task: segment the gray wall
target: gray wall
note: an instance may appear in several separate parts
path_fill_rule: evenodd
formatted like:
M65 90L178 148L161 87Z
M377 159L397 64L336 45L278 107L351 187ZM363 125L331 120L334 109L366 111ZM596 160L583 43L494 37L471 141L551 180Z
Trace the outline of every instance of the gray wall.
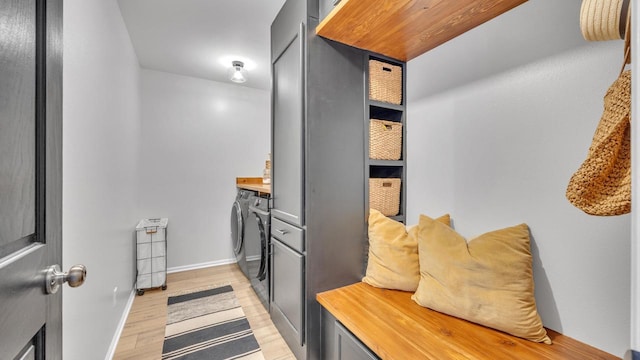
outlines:
M136 225L138 200L137 186L140 130L139 65L115 0L66 0L64 4L63 153L63 269L77 263L86 264L88 271L87 282L81 287L72 289L65 286L63 296L63 358L67 360L102 359L107 352L132 290L133 270L133 229Z
M232 262L229 233L229 216L235 193L235 176L260 176L269 150L269 93L265 91L147 70L141 70L116 0L66 0L64 8L64 25L63 234L63 269L82 262L88 269L87 283L76 289L65 288L63 298L63 356L65 360L108 358L132 292L135 273L134 228L139 218L161 216L170 218L168 261L172 268Z
M578 25L580 1L532 0L504 15L410 62L408 66L408 224L416 223L420 213L438 216L446 212L451 213L455 228L464 235L470 237L495 229L526 222L530 227L533 238L532 247L538 309L546 326L619 356L630 346L630 216L596 217L586 215L568 203L564 195L569 178L584 159L602 111L602 98L611 82L617 77L622 61L622 41L587 43L581 37Z
M177 268L221 264L235 261L231 246L229 221L231 208L236 192L235 177L260 177L269 152L270 126L270 96L268 91L143 69L141 73L141 93L142 101L141 170L139 179L140 213L142 217L169 217L168 268Z

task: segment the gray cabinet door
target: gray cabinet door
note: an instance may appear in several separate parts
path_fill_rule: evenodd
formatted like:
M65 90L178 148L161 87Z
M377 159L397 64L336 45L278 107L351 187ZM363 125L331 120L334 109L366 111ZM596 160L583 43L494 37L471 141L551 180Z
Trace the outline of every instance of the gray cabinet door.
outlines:
M271 238L272 244L271 266L272 274L271 301L272 315L274 322L284 325L287 333L292 333L298 341L299 346L304 344L304 256L285 245L273 237Z
M0 0L0 157L0 359L45 359L54 360L62 358L62 316L61 292L46 296L44 270L50 265L61 263L61 230L62 158L62 0Z
M341 360L375 360L379 359L375 355L344 327L337 321L335 323L335 350L334 359Z
M273 206L272 213L275 217L299 226L304 224L303 212L304 208L304 93L303 59L304 43L303 27L301 25L299 31L291 37L289 44L280 55L274 57L272 73L273 78L272 89L272 149L273 153L272 172L272 190Z

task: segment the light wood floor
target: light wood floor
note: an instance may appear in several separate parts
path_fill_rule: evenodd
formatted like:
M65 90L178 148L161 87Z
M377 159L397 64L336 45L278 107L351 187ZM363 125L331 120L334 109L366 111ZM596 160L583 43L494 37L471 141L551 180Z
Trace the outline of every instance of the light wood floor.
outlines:
M116 349L113 360L157 360L161 358L167 312L167 298L174 295L191 292L196 290L216 287L224 285L232 285L239 302L245 313L256 338L262 350L266 360L279 360L290 359L295 360L294 356L273 324L268 314L251 287L250 283L243 275L236 264L231 264L190 271L168 274L167 283L167 290L163 291L159 289L147 290L143 296L136 296Z

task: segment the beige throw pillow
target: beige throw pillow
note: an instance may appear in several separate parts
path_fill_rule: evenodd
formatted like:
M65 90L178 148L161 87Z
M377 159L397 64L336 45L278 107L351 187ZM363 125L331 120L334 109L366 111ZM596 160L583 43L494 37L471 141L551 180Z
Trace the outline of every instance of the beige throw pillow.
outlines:
M405 225L385 216L377 210L370 209L368 233L369 237L369 253L366 274L362 281L375 287L415 292L420 278L420 269L418 255L418 246L417 233L420 227L414 226L407 232ZM449 215L445 215L436 220L449 226Z
M418 288L412 299L422 306L511 334L531 341L552 344L538 314L534 294L534 284L528 225L524 224L486 233L468 242L454 230L426 216L421 216L419 224L419 257L421 277Z

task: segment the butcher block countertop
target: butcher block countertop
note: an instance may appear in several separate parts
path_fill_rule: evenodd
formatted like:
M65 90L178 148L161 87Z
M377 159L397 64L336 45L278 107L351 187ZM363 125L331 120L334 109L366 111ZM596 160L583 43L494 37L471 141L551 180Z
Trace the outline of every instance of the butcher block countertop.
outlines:
M236 186L239 188L249 190L256 191L263 194L271 194L271 184L263 184L263 180L262 177L236 177Z
M449 1L417 0L342 0L323 20L316 28L316 33L320 36L358 48L382 54L397 60L408 61L509 10L528 0L463 0Z
M317 301L361 341L382 359L428 359L432 360L453 359L515 359L524 360L558 359L567 360L608 359L621 359L612 355L551 330L546 329L553 345L536 343L519 338L419 306L411 298L412 293L394 290L376 288L364 283L358 283L317 294Z

